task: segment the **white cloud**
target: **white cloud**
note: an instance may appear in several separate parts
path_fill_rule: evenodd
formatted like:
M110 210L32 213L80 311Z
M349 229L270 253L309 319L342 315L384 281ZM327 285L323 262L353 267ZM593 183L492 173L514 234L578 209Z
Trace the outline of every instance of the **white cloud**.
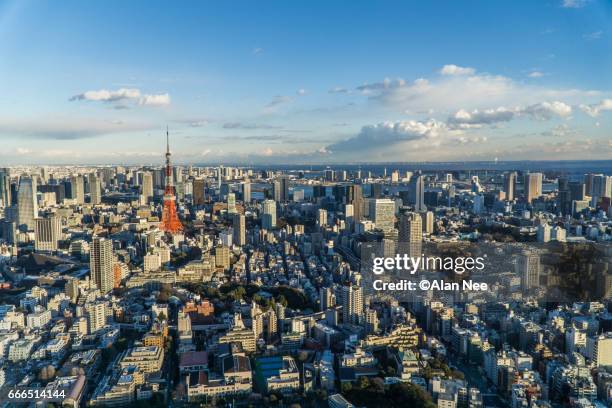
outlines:
M253 49L252 52L253 55L259 55L263 53L264 51L264 49L259 47L257 47Z
M555 116L564 117L568 117L572 112L572 107L565 103L558 101L552 102L544 102L531 105L520 111L520 113L528 115L535 119L540 120L548 120Z
M151 95L144 95L139 101L139 105L156 106L164 106L170 104L170 97L168 93L163 94Z
M476 110L482 111L492 106L529 106L541 104L545 101L564 100L567 105L577 105L602 94L598 91L575 89L552 88L530 83L520 82L504 76L488 74L476 74L469 76L441 76L430 79L420 78L412 82L408 82L402 79L391 80L387 79L378 83L369 83L355 88L368 96L370 100L378 102L387 108L397 112L406 113L435 112L445 114L455 113L459 108L469 111ZM559 106L547 107L543 105L542 109L555 109Z
M562 137L573 136L577 135L577 133L574 129L570 128L567 124L563 123L554 127L548 131L547 131L540 133L544 136Z
M348 93L349 91L349 90L343 87L338 86L329 90L328 92L333 94L338 93Z
M283 95L276 95L269 103L265 105L265 109L267 112L271 112L275 110L277 108L283 105L285 105L293 101L293 98L289 96Z
M590 0L563 0L562 5L560 5L564 8L581 8L585 6L589 1Z
M476 109L471 112L462 109L458 111L447 120L449 126L466 129L469 128L478 128L484 125L489 125L501 122L507 122L513 119L515 115L515 111L500 106L499 108L480 111Z
M544 76L544 73L543 73L539 71L533 71L528 74L528 77L533 78L540 78Z
M585 40L592 41L597 40L601 38L603 34L603 31L599 30L600 31L597 31L589 33L583 35L583 37Z
M596 104L586 105L584 104L580 105L580 109L587 114L592 117L596 117L603 111L607 111L612 110L612 99L605 99Z
M475 70L474 68L466 67L462 67L452 64L447 64L449 65L444 65L442 69L440 70L440 74L445 75L471 75L475 74Z
M73 96L68 100L73 101L85 100L86 101L95 101L112 103L126 101L134 101L140 105L159 106L168 105L170 102L170 98L169 94L143 94L138 88L122 88L115 90L106 90L106 89L87 91ZM126 107L123 105L119 105L117 106Z
M356 152L354 151L366 152L373 148L388 147L397 143L413 141L424 139L435 139L442 135L449 133L449 130L445 123L432 119L425 121L417 121L413 120L393 122L384 122L373 125L364 126L357 135L345 140L330 145L326 147L326 151L330 151L335 153Z
M301 88L296 91L297 95L300 95L301 96L306 94L307 92L307 90L303 88Z

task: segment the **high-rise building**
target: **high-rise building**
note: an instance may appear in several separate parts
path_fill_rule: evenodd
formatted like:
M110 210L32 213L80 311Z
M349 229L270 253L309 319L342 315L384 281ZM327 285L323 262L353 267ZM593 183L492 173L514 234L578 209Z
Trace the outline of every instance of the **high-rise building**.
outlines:
M113 247L112 240L98 237L94 237L93 240L90 252L90 262L91 278L100 290L101 292L105 294L112 290L114 281L113 266Z
M591 195L595 203L599 198L606 197L611 197L612 189L612 176L608 176L601 174L592 176L592 180Z
M81 205L85 203L85 192L84 179L82 175L75 175L70 178L71 190L71 199L75 200L77 205Z
M513 201L515 199L516 183L516 174L515 172L511 172L507 174L506 174L504 178L504 185L505 199L509 201Z
M354 219L356 223L362 221L364 216L364 207L365 203L364 202L362 186L360 185L354 185L353 188L353 202L352 200L353 207Z
M431 211L427 211L425 212L421 212L422 223L423 227L423 232L427 234L432 234L434 231L434 213Z
M540 262L540 258L537 253L529 252L519 256L517 266L517 272L521 279L521 285L524 291L539 286Z
M412 200L411 203L413 205L416 212L426 211L427 209L424 198L425 192L424 175L419 175L415 177L411 183L410 190Z
M35 250L38 252L53 252L58 250L58 243L61 238L61 223L60 218L54 215L44 218L37 218L35 224Z
M199 206L205 204L206 200L205 190L206 188L206 181L203 179L194 179L193 182L193 204Z
M336 305L336 298L332 287L320 287L319 293L320 309L323 311Z
M10 178L10 170L7 168L0 168L0 208L10 207L11 203L11 199Z
M265 200L263 203L262 227L262 228L267 229L272 229L276 227L276 202L273 200Z
M234 214L233 219L233 241L235 245L242 246L246 245L246 223L245 216L241 214Z
M242 198L244 203L250 203L251 201L251 185L249 181L247 179L242 185Z
M317 213L317 226L320 227L326 227L328 222L328 217L327 210L323 209L319 209Z
M152 198L154 194L154 190L153 175L149 172L144 172L142 176L142 178L141 193L145 200L146 201L147 201Z
M274 196L276 201L285 202L289 201L289 191L290 177L286 175L283 175L278 178L274 184L274 187L279 189L277 194L276 190Z
M350 283L346 284L341 287L343 323L359 325L363 318L364 303L363 294L363 290L360 284Z
M93 173L88 176L89 191L90 193L90 203L93 205L100 205L102 198L101 185L100 181L95 173Z
M395 218L395 201L388 199L375 199L370 206L370 217L375 224L377 228L378 228L384 231L389 231L394 228Z
M405 213L400 215L398 225L398 252L401 254L407 254L410 256L420 256L421 254L423 235L423 225L421 216L416 213Z
M527 203L531 203L535 199L542 195L542 187L543 177L542 173L527 173L524 178L524 192Z
M227 194L227 212L228 214L232 214L236 213L236 202L235 193L231 193Z
M35 220L38 216L37 191L37 184L36 179L32 177L22 176L19 181L19 187L17 199L18 208L17 221L18 226L21 228L27 227L28 230L34 230L35 226Z

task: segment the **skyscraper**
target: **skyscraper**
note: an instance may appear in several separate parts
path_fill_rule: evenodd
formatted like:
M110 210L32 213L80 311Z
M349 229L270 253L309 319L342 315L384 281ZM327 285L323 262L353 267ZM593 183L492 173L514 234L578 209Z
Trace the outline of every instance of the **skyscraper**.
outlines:
M405 213L400 215L398 225L398 252L401 254L407 254L410 256L420 256L422 251L422 243L423 225L421 216L416 213Z
M82 175L76 175L71 177L70 181L71 187L71 198L75 200L78 205L81 205L85 203L84 179Z
M236 201L235 194L233 193L229 193L227 196L227 212L228 214L232 214L236 213Z
M58 250L58 243L61 237L61 222L58 216L52 215L45 218L37 218L35 225L35 252L53 252Z
M290 180L289 176L285 175L283 175L278 178L278 184L274 183L275 189L277 185L279 189L278 194L278 198L277 200L276 193L275 191L275 199L276 201L285 202L289 201L289 188Z
M395 218L395 201L388 199L375 199L370 207L370 217L378 228L384 231L389 231L394 228Z
M432 234L434 231L434 213L431 211L421 212L422 223L423 225L423 232L427 234Z
M543 177L542 173L526 173L524 180L524 191L526 200L529 204L535 199L542 195L542 185Z
M203 179L194 179L193 182L193 204L198 206L205 204L205 195L206 181Z
M355 222L359 222L363 220L364 212L364 202L362 186L360 185L353 185L353 200L351 204L353 204L353 214Z
M93 173L88 175L88 180L90 195L90 203L93 205L100 205L102 197L101 186L100 181L95 173Z
M250 181L246 180L242 185L242 198L244 203L250 203L251 201L251 186Z
M146 172L142 174L142 179L141 192L145 200L146 201L147 201L153 197L154 193L153 188L154 190L153 176L150 172Z
M114 280L113 267L113 249L112 240L111 240L94 236L90 252L90 268L91 278L103 294L108 293L113 287Z
M540 260L540 256L536 253L529 252L524 254L519 257L517 265L518 273L521 279L521 285L524 291L539 286Z
M11 203L11 199L10 178L10 170L7 168L2 168L0 171L0 208L10 207Z
M341 290L343 322L356 325L360 324L363 314L364 306L363 291L362 287L358 284L352 282L342 286Z
M412 203L416 212L425 211L427 210L424 199L425 188L424 183L424 175L418 175L414 180L411 187L412 187L411 191L413 195L413 199Z
M262 228L267 229L272 229L276 227L276 202L273 200L265 200L263 203L262 227Z
M35 178L26 176L22 176L19 181L19 187L17 199L18 209L18 214L17 223L19 227L27 227L28 230L34 230L35 226L35 220L38 216L37 191L37 183Z
M241 214L234 214L233 219L233 240L235 245L242 246L246 245L246 223L245 216Z
M506 174L504 178L504 191L506 196L506 200L511 201L513 201L515 197L516 178L516 174L515 172L511 172L507 174Z
M327 210L323 209L319 209L317 215L317 226L320 227L326 227L328 222L328 215Z
M599 198L606 197L611 197L612 189L612 176L608 176L601 174L592 176L592 182L591 195L595 203Z

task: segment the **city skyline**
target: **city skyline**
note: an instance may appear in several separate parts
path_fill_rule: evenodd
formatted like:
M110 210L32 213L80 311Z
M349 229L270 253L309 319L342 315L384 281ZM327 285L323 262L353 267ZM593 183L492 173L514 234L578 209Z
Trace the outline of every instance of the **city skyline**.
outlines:
M11 1L0 4L0 78L4 78L0 100L1 161L6 164L157 164L164 143L163 130L167 124L173 137L173 157L177 163L299 164L522 160L607 160L612 154L612 82L608 75L612 60L607 52L610 34L606 30L612 7L605 1L552 0L548 2L444 3L442 7L429 4L389 2L387 7L364 3L352 4L350 11L339 4L238 3L231 5L193 3L183 9L160 5L142 11L141 4L108 3L85 6L76 2L50 5Z

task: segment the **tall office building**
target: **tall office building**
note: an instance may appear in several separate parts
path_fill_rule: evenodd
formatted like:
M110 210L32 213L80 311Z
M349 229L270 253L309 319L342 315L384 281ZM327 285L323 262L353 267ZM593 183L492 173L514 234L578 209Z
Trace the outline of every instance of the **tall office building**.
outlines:
M7 168L2 168L0 171L0 208L5 208L11 206L11 201L10 170Z
M592 180L591 195L595 203L599 198L606 197L611 197L612 189L612 176L608 176L601 174L592 176Z
M90 203L93 205L98 205L101 203L102 197L101 184L99 179L95 173L93 173L88 175L88 181L90 196Z
M251 186L250 181L246 180L242 185L242 198L244 203L250 203L251 201Z
M421 212L422 223L423 225L423 232L427 234L432 234L434 231L434 213L431 211Z
M98 237L94 237L93 240L90 252L90 262L91 278L103 294L105 294L112 290L114 277L113 270L113 247L112 240Z
M513 201L515 199L516 183L516 174L515 172L511 172L507 174L506 174L504 178L504 185L505 199L509 201Z
M289 191L290 177L286 175L281 175L277 180L277 183L275 182L273 187L278 188L278 195L275 190L275 200L282 202L289 202Z
M273 200L266 200L263 202L263 206L262 227L265 229L272 229L276 227L276 202Z
M363 289L360 285L351 282L342 286L341 290L343 322L356 325L360 324L363 318L364 304Z
M85 194L84 179L82 175L76 175L71 177L70 181L71 187L71 198L75 200L77 204L81 205L85 203Z
M414 180L411 187L411 192L413 196L412 199L412 203L416 212L426 211L427 209L424 199L425 190L424 179L424 175L418 175Z
M58 243L61 238L61 219L55 215L44 218L37 218L35 221L35 252L53 252L58 250Z
M230 193L228 194L227 195L227 212L228 214L232 214L236 213L236 200L235 195L234 193Z
M203 179L194 179L193 182L193 204L199 206L205 204L206 200L205 191L206 185L206 181Z
M543 177L542 173L527 173L524 178L524 192L527 203L531 203L535 199L542 195L542 187Z
M34 230L35 226L35 220L38 216L37 191L37 183L35 178L26 176L22 176L19 181L19 188L17 198L18 211L17 216L17 223L19 227L27 227L28 230Z
M145 172L142 177L141 193L144 197L146 201L147 201L153 197L154 193L153 175L149 172Z
M326 227L328 222L328 217L327 210L323 209L319 209L317 213L317 226L320 227Z
M245 216L241 214L234 214L233 219L233 241L235 245L242 246L246 245L246 223Z
M332 307L336 306L336 298L332 287L321 287L319 291L320 310L323 311Z
M364 208L365 204L364 202L362 186L360 185L353 185L353 200L351 204L353 204L353 209L354 219L356 223L362 221L364 216Z
M521 279L521 285L524 291L539 286L540 264L540 256L536 253L529 252L519 256L517 267L517 272Z
M416 213L405 213L400 215L398 225L398 252L401 254L406 254L410 256L421 256L423 235L423 224L421 216Z
M395 201L388 199L374 199L370 206L370 217L375 224L377 228L378 228L384 231L389 231L394 228L395 218Z

